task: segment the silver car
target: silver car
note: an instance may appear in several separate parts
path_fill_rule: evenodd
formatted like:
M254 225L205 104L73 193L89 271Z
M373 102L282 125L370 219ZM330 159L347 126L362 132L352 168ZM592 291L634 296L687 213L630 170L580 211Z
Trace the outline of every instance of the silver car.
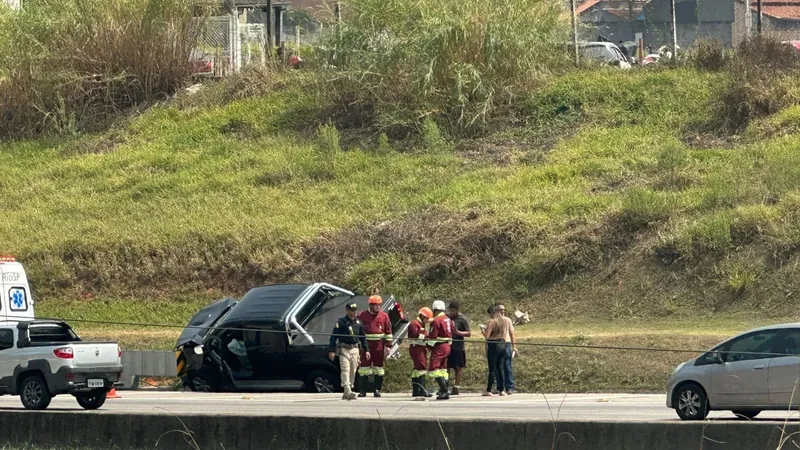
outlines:
M738 416L750 419L765 410L779 410L798 409L800 400L800 322L760 328L748 331L723 342L702 355L679 365L668 380L666 407L674 409L682 420L701 420L706 418L710 410L729 410Z

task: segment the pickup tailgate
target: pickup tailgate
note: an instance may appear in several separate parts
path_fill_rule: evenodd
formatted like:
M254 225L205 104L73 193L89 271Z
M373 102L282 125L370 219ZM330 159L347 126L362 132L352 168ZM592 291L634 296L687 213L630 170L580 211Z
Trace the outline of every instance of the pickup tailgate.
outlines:
M116 343L100 343L82 342L80 343L72 343L68 346L73 348L73 363L76 368L88 367L105 367L118 365L120 361L119 348Z

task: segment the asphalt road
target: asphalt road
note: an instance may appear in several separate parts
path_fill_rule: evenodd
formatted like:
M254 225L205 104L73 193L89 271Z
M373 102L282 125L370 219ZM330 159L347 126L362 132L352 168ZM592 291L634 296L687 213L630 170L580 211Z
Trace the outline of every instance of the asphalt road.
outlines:
M139 413L181 415L259 415L325 417L341 416L394 418L491 419L509 421L521 420L566 421L678 421L675 412L666 408L664 395L610 394L516 394L511 396L486 398L476 394L463 394L446 401L413 401L409 395L397 394L386 394L380 399L369 397L347 402L341 399L339 394L282 394L278 393L256 394L217 394L148 390L118 391L122 398L108 399L103 407L95 412L83 411L72 397L67 395L54 398L48 411L80 411L84 413ZM798 412L764 412L755 420L780 420L788 418L798 421ZM0 410L23 410L18 397L0 397ZM731 412L711 412L709 420L735 420Z

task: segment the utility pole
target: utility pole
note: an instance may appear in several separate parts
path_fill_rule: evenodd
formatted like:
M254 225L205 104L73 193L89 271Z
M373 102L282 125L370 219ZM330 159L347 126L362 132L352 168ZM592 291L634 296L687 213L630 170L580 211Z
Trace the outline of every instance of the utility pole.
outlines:
M759 38L762 34L762 2L761 0L757 0L757 32L759 36Z
M672 43L672 60L675 61L677 60L677 37L675 0L671 0L670 6L671 8L671 21Z
M751 40L752 34L752 15L751 4L750 0L744 0L745 6L745 15L744 19L745 23L745 41Z
M577 66L579 63L578 39L577 32L577 16L576 9L575 0L570 0L571 13L572 25L573 49L574 53L575 63Z

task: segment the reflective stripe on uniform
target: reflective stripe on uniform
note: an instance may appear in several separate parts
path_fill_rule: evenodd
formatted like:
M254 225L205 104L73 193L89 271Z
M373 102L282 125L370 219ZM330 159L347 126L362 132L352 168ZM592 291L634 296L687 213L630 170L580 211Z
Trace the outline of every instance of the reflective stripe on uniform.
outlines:
M411 374L411 379L421 377L427 375L427 370L413 370Z
M449 374L447 369L439 369L431 371L427 372L428 377L433 378L437 378L441 377L445 379L445 380L449 379Z
M385 371L383 367L373 367L372 369L372 373L375 375L379 376L383 376L385 375Z
M426 341L423 339L409 339L408 342L411 345L425 345Z
M391 334L385 334L385 339L387 340L391 340L393 339L393 335Z
M361 376L368 376L373 374L373 369L370 365L370 367L362 367L358 369L358 374Z
M384 334L366 334L365 336L367 340L380 340L384 338Z

